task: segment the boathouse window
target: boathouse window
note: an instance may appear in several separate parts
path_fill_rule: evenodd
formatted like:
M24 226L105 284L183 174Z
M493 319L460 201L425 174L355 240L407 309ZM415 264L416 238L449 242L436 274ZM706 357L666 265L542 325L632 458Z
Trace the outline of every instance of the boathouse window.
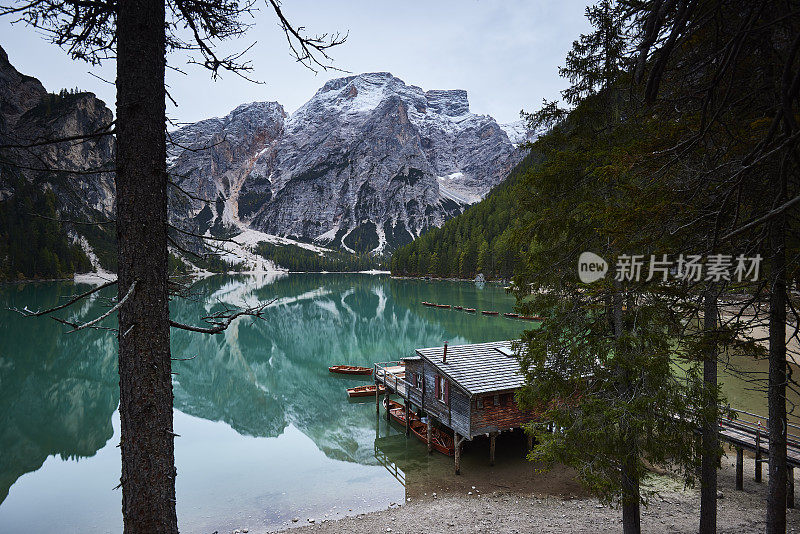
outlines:
M500 399L500 395L494 395L494 399L493 399L495 407L496 406L500 406L501 404Z
M440 375L435 375L435 387L436 398L440 401L446 404L448 402L449 392L449 385L445 377Z
M409 372L408 375L408 380L411 386L414 387L418 387L417 376L417 374L413 372Z
M476 406L479 410L484 408L484 401L482 397L478 397L476 401Z

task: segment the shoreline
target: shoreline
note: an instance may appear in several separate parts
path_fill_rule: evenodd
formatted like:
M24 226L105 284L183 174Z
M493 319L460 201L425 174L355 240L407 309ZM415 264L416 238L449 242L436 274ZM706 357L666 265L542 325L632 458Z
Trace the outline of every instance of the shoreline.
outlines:
M292 534L349 532L355 534L383 532L402 533L436 532L505 533L540 532L549 533L574 532L591 533L604 531L621 532L621 509L602 505L594 496L515 490L491 490L488 484L484 493L477 483L473 490L465 491L463 487L451 492L428 494L384 510L334 519L318 518L302 518L278 530L261 530L244 526L238 532L265 533L288 532ZM762 483L754 483L754 457L746 453L744 467L744 491L735 490L735 452L726 449L718 475L718 532L736 534L764 531L766 511L767 473ZM643 486L656 492L641 514L642 531L660 533L697 532L699 520L699 487L684 488L682 482L670 474L654 474ZM800 510L787 509L788 533L800 529ZM220 534L237 530L220 530Z

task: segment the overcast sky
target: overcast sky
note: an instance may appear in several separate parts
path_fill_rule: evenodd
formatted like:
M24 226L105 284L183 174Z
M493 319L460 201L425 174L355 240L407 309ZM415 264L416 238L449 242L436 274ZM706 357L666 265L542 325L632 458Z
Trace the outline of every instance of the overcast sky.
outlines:
M501 123L518 120L520 109L534 110L544 98L553 99L566 84L556 73L574 39L589 28L584 16L586 0L566 0L342 1L285 0L284 11L289 19L315 33L338 31L350 33L346 43L330 51L336 66L352 73L388 71L410 84L428 89L466 89L472 112L492 115ZM187 71L187 76L168 71L169 91L180 106L168 106L169 117L180 122L191 122L214 116L223 116L241 103L256 101L278 101L291 113L309 99L327 80L347 75L331 71L314 74L292 60L273 14L263 1L251 29L243 39L225 44L224 48L233 51L257 42L248 54L254 69L250 76L265 83L256 85L228 73L214 83L202 68L185 64L186 57L170 56L170 63ZM0 18L0 43L7 52L11 62L20 72L39 78L50 92L71 86L94 92L114 109L115 87L89 75L90 71L107 80L114 80L114 63L92 68L84 63L71 61L61 49L49 43L33 29L20 24L14 25Z

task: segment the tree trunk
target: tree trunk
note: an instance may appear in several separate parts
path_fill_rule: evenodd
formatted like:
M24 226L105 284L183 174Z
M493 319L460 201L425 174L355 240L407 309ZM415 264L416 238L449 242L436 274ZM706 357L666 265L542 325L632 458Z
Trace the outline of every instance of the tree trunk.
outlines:
M771 261L770 284L769 347L769 376L768 393L769 415L769 475L767 505L767 524L766 533L771 534L782 534L786 532L787 474L786 395L786 300L785 230L785 215L780 215L772 221L770 233ZM785 199L785 178L778 199Z
M119 312L119 353L123 520L125 533L178 533L175 503L175 481L169 317L167 286L167 194L165 120L165 6L162 0L119 0L117 7L117 146L116 165L119 298L125 296L135 281L135 289Z
M640 496L639 479L636 465L638 460L636 456L637 452L634 446L623 467L622 477L623 477L622 485L623 489L622 494L623 534L641 534L640 515Z
M703 413L701 475L700 530L700 534L716 534L717 504L717 489L718 439L717 372L717 357L716 338L709 339L709 334L713 335L717 327L717 295L714 288L709 288L704 297L704 323L703 328L708 346L704 355L703 378L704 388L709 394L706 398L708 404L703 407Z
M622 466L622 498L623 530L624 534L640 534L641 530L640 521L640 496L639 477L637 469L638 457L638 448L636 444L636 437L627 425L619 430L625 443L626 456L624 458ZM620 281L614 280L614 291L612 297L612 312L613 334L616 339L620 339L624 333L623 314L623 296ZM631 379L626 370L620 371L619 382L620 391L626 394L630 389Z

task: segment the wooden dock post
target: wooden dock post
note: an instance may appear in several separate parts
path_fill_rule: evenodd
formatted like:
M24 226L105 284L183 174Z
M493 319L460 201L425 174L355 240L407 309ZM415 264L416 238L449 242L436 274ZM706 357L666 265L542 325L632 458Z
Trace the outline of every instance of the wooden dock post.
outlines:
M385 406L386 410L385 417L388 422L390 419L390 406L389 402L390 398L390 395L388 387L387 388L385 398Z
M375 381L376 390L375 393L375 400L376 412L379 416L380 412L380 399L381 395L380 394L379 383L377 379Z
M787 466L787 508L794 508L794 471L793 466Z
M497 432L491 432L490 435L490 465L494 467L495 461L496 440Z
M762 454L760 446L761 439L760 432L760 425L759 430L756 435L755 446L756 446L755 457L755 482L760 483L762 480Z
M427 418L428 419L427 426L427 446L428 452L430 455L433 451L432 432L433 419L429 414Z
M406 437L408 437L410 433L410 415L409 402L410 401L406 400L405 405L405 433Z
M739 447L736 447L736 490L743 490L743 448Z
M454 446L455 444L454 453L454 466L456 475L460 475L461 451L461 446L463 439L456 431L454 434Z

